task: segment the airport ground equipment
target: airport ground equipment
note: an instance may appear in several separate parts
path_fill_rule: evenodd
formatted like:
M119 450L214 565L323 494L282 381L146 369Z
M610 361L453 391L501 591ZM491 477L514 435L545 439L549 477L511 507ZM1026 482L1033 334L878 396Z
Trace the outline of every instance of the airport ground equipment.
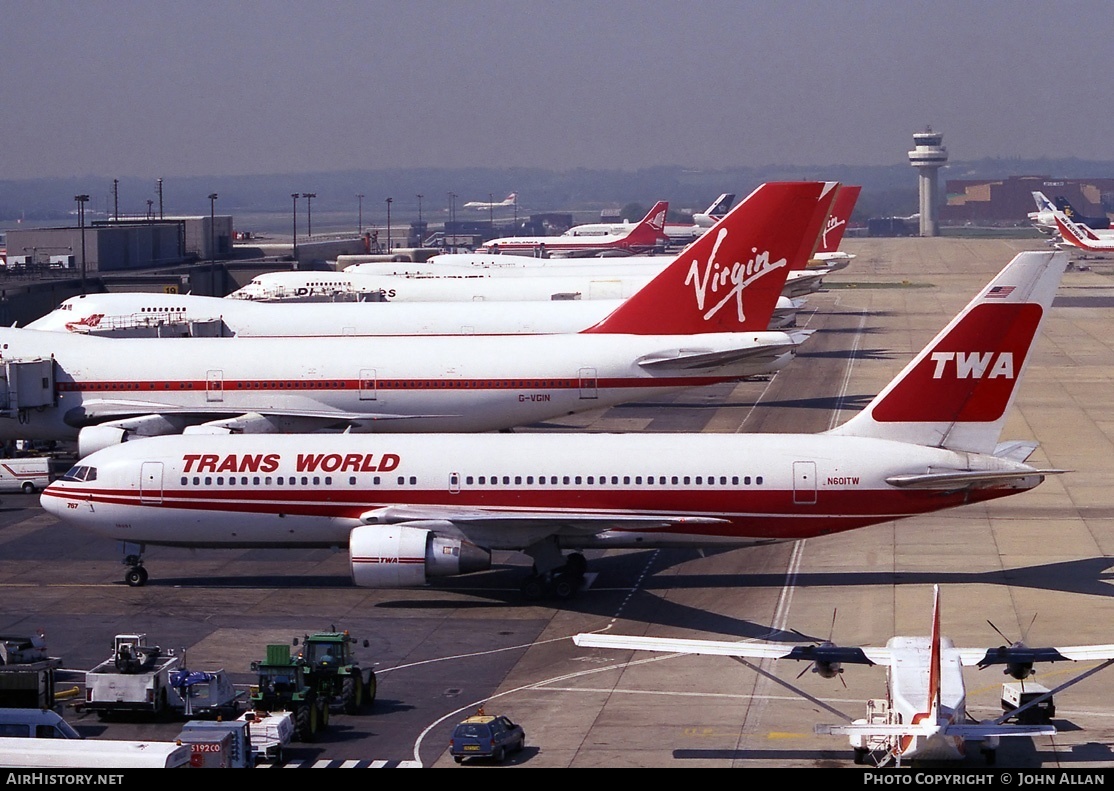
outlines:
M302 640L302 646L298 656L304 661L306 682L327 704L340 703L345 714L356 714L373 703L376 695L376 678L373 670L368 670L365 676L351 647L358 642L345 631L337 631L333 626L331 631L306 634ZM365 639L362 646L367 647L370 643ZM299 645L296 637L293 645Z
M1007 682L1002 685L1001 700L1002 711L1008 715L1020 709L1020 714L1010 716L1011 719L1023 724L1038 724L1049 723L1055 716L1054 699L1051 690L1040 684L1030 681Z
M186 723L174 741L190 747L190 766L194 768L253 768L255 764L255 756L252 748L249 723L244 720L220 721L197 721Z
M294 723L294 739L304 742L315 742L321 730L328 726L329 710L326 699L318 694L316 690L307 683L306 664L300 657L291 657L290 645L280 644L267 645L265 662L252 662L251 669L257 676L257 684L252 687L250 699L253 710L271 712L286 711L292 715Z
M47 656L44 637L40 634L33 637L11 636L0 635L0 707L53 709L56 703L55 694L56 671L63 665L61 658Z
M256 762L280 763L283 759L284 748L294 737L294 719L290 711L272 712L248 709L239 719L248 722L251 748Z
M116 634L111 656L86 673L85 710L98 712L102 717L117 712L142 712L160 716L182 716L189 719L221 716L233 719L239 712L239 700L243 693L237 693L224 670L194 671L185 667L182 656L148 643L146 633Z

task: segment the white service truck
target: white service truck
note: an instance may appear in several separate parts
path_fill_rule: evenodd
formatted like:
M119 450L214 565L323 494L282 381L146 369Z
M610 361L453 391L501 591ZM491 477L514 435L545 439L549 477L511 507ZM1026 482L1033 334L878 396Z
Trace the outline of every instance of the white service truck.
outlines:
M171 650L165 652L158 646L148 645L146 634L119 634L115 636L112 656L86 673L84 710L96 712L103 717L116 712L143 712L158 716L184 716L188 718L218 716L233 718L239 713L239 699L243 693L237 693L224 671L192 671L184 667L181 658Z

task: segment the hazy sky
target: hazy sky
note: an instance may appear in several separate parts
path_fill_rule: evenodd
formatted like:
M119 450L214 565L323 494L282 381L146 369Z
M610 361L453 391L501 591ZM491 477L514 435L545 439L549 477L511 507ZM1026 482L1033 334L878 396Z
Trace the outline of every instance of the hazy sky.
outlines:
M897 164L906 161L912 133L929 124L943 133L951 158L1068 156L1113 160L1114 10L1108 2L1008 2L1004 0L733 2L477 0L473 2L305 0L0 0L0 178L100 175L138 177L253 174L428 166L449 167L638 168L666 164L706 168L747 165Z

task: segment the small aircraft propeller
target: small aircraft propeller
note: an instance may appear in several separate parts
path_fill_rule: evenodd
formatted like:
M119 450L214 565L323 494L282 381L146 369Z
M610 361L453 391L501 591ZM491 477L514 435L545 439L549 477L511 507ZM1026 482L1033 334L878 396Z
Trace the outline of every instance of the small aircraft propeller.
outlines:
M846 689L846 683L842 677L843 669L842 662L818 658L797 675L797 680L810 670L826 679L838 677ZM833 609L833 616L828 639L817 644L815 648L819 649L836 647L832 639L838 610Z
M998 647L997 654L1003 659L1005 666L1003 673L1012 677L1022 682L1036 672L1034 668L1034 653L1026 644L1027 636L1036 619L1036 613L1028 626L1023 632L1021 639L1017 641L1012 641L988 619L987 622L996 633L1010 644Z

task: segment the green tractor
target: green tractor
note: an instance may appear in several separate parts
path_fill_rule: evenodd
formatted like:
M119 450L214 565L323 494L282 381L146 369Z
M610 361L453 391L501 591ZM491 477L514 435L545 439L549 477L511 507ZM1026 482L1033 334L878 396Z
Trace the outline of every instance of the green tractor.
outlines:
M338 702L346 714L357 714L374 702L377 686L374 671L368 670L365 677L351 647L357 642L347 631L337 632L333 626L332 631L304 635L298 657L304 663L306 682L326 702ZM368 647L368 640L363 640L363 647ZM294 645L298 646L298 639L294 638Z
M328 698L321 695L307 680L308 668L301 658L291 656L290 645L267 645L266 662L251 662L251 670L257 674L257 684L252 686L250 698L252 708L258 711L287 711L292 714L294 723L294 739L304 742L315 742L321 730L327 727L329 719Z

